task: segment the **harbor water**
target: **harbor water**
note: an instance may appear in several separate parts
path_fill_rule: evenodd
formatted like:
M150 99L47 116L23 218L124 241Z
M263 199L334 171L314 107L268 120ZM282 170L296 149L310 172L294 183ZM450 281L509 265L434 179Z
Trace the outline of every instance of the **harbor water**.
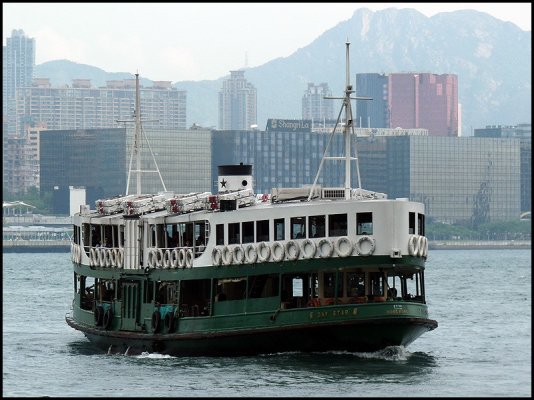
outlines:
M531 249L511 249L507 250L430 250L425 273L427 301L431 318L439 321L438 329L426 333L408 347L392 347L376 353L351 353L347 352L270 354L252 357L174 357L151 354L136 356L103 353L91 345L83 334L70 328L65 322L65 314L69 311L73 293L73 276L69 253L3 253L3 396L18 397L38 396L69 397L367 397L528 397L532 395L531 366Z

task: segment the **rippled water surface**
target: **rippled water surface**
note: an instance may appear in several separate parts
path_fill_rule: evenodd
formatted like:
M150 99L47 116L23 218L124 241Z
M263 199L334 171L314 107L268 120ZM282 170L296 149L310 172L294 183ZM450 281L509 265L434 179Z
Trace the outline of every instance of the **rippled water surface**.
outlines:
M439 322L437 330L426 333L407 348L395 347L374 353L290 353L236 358L174 357L151 354L132 356L120 354L104 354L92 346L83 334L67 326L64 317L70 308L72 292L72 274L69 253L3 253L3 396L115 397L166 397L227 396L328 397L337 396L400 397L439 396L464 397L531 396L531 250L432 250L429 256L425 273L427 300L431 318Z

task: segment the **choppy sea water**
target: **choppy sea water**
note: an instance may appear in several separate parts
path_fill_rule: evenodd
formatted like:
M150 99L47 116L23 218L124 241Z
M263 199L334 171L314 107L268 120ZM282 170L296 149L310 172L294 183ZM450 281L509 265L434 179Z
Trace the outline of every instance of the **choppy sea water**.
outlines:
M3 261L3 396L106 397L336 397L530 397L532 393L531 368L531 250L431 250L425 273L427 301L431 318L439 321L438 329L426 333L408 347L395 347L371 354L341 352L272 354L253 357L174 357L151 354L132 356L120 354L104 354L90 344L83 334L70 328L63 319L70 308L73 282L69 253L4 253Z

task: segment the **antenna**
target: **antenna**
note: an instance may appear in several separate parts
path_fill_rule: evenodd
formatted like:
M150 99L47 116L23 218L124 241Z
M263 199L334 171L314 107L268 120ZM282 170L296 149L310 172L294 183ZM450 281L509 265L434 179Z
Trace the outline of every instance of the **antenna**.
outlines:
M324 99L341 99L343 102L334 127L329 139L319 166L318 171L308 197L308 201L310 200L314 191L324 160L345 160L345 199L351 199L351 161L355 159L357 171L359 192L361 197L361 182L358 163L357 150L355 145L355 156L351 157L351 134L355 136L352 113L351 100L373 100L369 97L351 97L351 93L355 93L350 82L349 57L349 49L350 43L347 37L346 44L346 74L345 97L331 97L325 96ZM345 110L345 121L343 130L345 146L345 157L327 157L326 155L334 134L341 118L344 108Z
M117 122L135 122L135 137L132 146L132 150L129 163L128 177L127 180L126 195L128 195L130 181L130 177L132 170L132 164L134 153L136 157L136 170L132 171L136 173L136 194L141 195L141 173L152 172L157 172L163 187L164 191L167 191L149 142L147 137L142 128L141 121L140 100L139 77L138 71L135 75L136 77L136 99L134 120L117 120ZM154 162L157 170L141 170L141 156L142 144L141 135L145 138ZM158 120L143 120L143 122L152 122Z

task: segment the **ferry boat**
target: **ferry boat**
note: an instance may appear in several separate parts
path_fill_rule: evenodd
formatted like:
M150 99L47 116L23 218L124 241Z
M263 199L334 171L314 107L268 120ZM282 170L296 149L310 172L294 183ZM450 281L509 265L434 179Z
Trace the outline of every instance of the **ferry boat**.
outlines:
M349 41L346 45L346 86L341 109L331 136L343 124L345 154L338 157L324 155L312 186L296 188L273 188L271 193L256 194L253 189L252 165L224 165L218 167L218 191L181 194L165 191L155 194L141 194L139 163L137 169L137 193L113 198L98 200L94 211L85 206L73 218L74 233L71 248L73 267L73 293L72 310L66 314L66 322L108 353L138 354L145 351L174 355L249 355L292 351L315 352L331 351L372 352L391 346L407 346L424 333L437 327L437 321L428 318L424 273L428 253L424 204L403 198L390 199L384 194L362 189L358 171L358 188L351 188L351 165L358 157L351 152L353 135L351 100L369 100L351 96L354 92L349 80ZM324 160L345 160L345 187L320 187L317 182ZM140 108L138 95L136 107L136 136L132 153L139 157ZM344 124L339 123L344 110Z

